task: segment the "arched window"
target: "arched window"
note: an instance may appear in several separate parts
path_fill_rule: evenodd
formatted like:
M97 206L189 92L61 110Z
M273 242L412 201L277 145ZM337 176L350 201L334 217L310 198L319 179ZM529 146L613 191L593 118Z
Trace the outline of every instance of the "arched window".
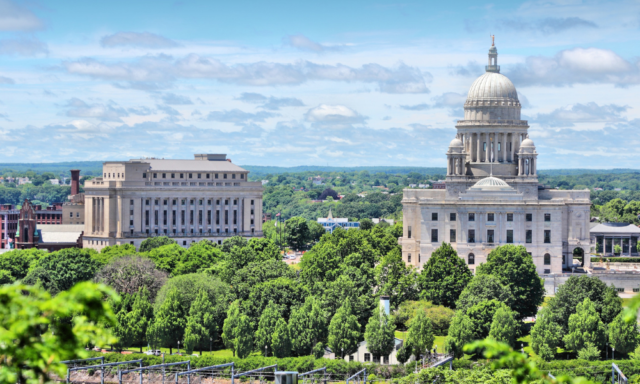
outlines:
M472 253L471 252L468 256L468 264L470 265L474 265L475 263L475 255Z
M551 263L551 258L550 254L546 253L544 256L544 265L550 265Z

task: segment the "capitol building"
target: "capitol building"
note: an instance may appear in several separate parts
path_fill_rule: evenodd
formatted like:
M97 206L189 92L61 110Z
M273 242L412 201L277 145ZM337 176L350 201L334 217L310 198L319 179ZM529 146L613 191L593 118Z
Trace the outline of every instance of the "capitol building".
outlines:
M444 242L450 243L472 270L485 261L489 253L499 245L510 244L525 246L532 258L539 274L558 274L573 264L573 255L588 255L583 258L585 267L589 266L589 246L590 190L563 190L547 189L538 183L536 146L528 134L529 127L526 120L521 120L521 107L516 89L511 81L499 71L497 47L491 44L485 73L473 82L464 105L464 120L459 120L456 125L457 133L446 152L447 162L446 189L405 189L403 195L404 232L400 242L405 263L420 268L428 261L432 253Z

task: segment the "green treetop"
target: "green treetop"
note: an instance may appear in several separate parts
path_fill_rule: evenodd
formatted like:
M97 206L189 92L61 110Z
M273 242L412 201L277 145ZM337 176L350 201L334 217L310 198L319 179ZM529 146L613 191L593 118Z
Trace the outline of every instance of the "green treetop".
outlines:
M388 356L392 352L395 345L395 326L389 317L381 307L378 311L374 311L374 313L368 321L364 335L364 338L367 343L367 349L375 356Z
M422 299L429 300L436 304L444 305L451 308L455 308L455 302L472 277L472 273L465 262L449 244L443 242L441 246L433 252L430 258L423 268L418 280L421 291L420 295Z
M360 337L360 325L352 311L352 306L348 297L344 301L342 306L337 311L330 323L329 328L328 345L336 356L343 357L356 351Z

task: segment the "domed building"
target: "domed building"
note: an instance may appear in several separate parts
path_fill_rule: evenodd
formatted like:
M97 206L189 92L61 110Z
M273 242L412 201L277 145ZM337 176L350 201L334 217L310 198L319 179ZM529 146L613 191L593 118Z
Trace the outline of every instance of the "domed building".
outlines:
M447 153L446 189L428 190L405 189L403 198L404 232L401 242L405 263L420 268L428 261L432 253L444 242L450 243L467 262L472 270L485 261L487 256L495 247L505 244L524 245L532 258L540 274L558 274L574 265L573 254L589 254L590 194L588 190L555 190L539 185L537 175L537 152L534 143L528 136L528 122L521 119L521 106L515 86L507 77L501 74L497 62L498 54L494 43L489 50L486 72L473 82L464 105L464 119L456 123L457 135L450 143ZM586 256L583 263L588 267L590 260Z

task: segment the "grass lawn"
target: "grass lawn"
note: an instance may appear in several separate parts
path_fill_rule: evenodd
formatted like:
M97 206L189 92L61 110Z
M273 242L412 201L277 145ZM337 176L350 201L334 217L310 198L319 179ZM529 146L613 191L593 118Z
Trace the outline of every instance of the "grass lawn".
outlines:
M229 349L224 349L222 350L215 350L212 352L209 352L209 350L204 350L202 355L209 355L212 353L214 357L220 357L222 358L233 357L233 352ZM133 348L128 348L123 351L129 351L133 353L140 353L140 349L137 347ZM158 348L167 355L169 355L169 348ZM182 355L185 355L185 352L183 348L181 348L180 351ZM196 350L194 354L200 355L200 351ZM173 353L177 353L177 349L173 347ZM258 355L260 354L254 351L251 355ZM148 349L143 347L143 352Z
M444 351L444 347L445 341L446 336L435 336L434 345L435 346L437 346L438 351ZM405 340L408 336L408 332L396 331L395 332L395 337L399 339Z

